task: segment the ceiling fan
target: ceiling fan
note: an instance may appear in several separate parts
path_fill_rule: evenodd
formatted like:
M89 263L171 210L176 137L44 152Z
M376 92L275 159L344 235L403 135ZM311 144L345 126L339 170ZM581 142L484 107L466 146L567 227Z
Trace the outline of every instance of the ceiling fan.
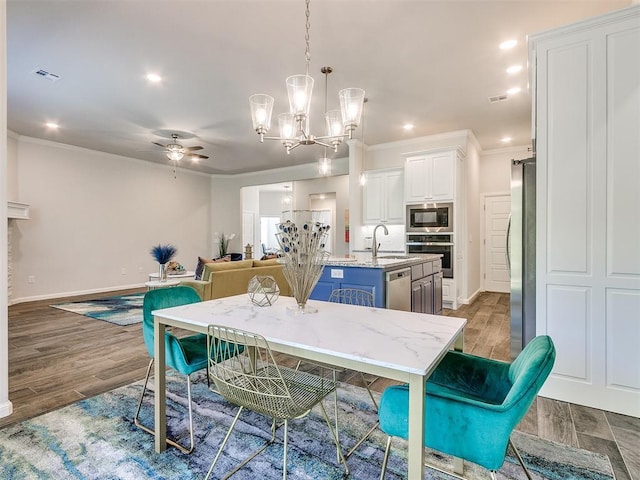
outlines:
M154 144L163 148L168 158L176 162L180 160L186 155L192 158L192 160L207 159L210 157L192 152L203 149L202 146L185 147L178 143L179 135L175 133L171 135L173 142L165 145L157 142L151 142Z

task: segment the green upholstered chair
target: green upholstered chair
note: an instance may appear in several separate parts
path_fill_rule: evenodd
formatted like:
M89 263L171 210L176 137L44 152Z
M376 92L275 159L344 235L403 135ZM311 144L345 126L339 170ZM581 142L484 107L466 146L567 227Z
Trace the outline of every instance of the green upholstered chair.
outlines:
M426 389L425 426L425 446L480 465L491 471L491 475L495 480L495 471L501 468L510 443L528 478L531 478L516 448L510 440L510 434L527 412L551 370L555 359L555 348L549 336L538 336L529 343L512 363L501 362L453 351L447 353L427 382ZM390 446L391 436L408 438L408 385L389 386L383 393L379 407L380 428L389 435L380 479L384 478Z
M190 374L206 368L208 360L207 349L207 336L203 334L196 334L180 338L167 331L165 337L166 365L187 377L187 387L188 399L190 446L186 447L180 444L175 440L167 438L167 444L174 446L184 453L192 453L194 446L191 386ZM167 287L149 291L145 294L143 304L143 322L142 327L144 342L151 359L147 371L143 389L134 418L134 424L148 433L155 434L154 430L140 423L139 415L154 361L154 323L152 311L165 308L199 302L201 301L199 296L193 288L186 286Z

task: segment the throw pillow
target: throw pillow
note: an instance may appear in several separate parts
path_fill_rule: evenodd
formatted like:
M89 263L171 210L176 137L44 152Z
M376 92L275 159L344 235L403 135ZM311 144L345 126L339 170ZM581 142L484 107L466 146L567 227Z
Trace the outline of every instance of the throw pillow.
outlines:
M201 257L198 257L197 267L196 265L194 280L202 280L202 275L205 263L213 263L230 262L230 256L228 255L222 258L214 259L209 259Z

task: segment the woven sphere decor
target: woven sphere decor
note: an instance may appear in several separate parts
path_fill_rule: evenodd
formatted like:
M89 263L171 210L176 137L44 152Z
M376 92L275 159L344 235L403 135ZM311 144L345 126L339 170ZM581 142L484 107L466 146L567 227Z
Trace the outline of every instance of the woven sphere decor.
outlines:
M259 275L252 277L248 284L247 292L252 303L261 307L274 305L272 304L278 299L280 292L279 286L273 276L266 276Z

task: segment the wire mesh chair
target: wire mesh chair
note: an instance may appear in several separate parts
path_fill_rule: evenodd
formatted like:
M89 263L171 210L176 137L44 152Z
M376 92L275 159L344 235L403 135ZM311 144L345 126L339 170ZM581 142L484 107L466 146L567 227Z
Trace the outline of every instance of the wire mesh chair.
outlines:
M242 411L246 408L272 418L271 439L224 476L223 480L230 477L275 441L276 423L279 419L284 421L283 450L283 480L287 475L288 421L308 414L315 405L319 405L337 449L339 443L322 402L325 397L335 390L335 382L329 379L277 365L267 342L261 335L218 325L209 325L208 330L209 374L216 387L218 393L228 401L240 407L218 450L205 479L209 479ZM345 457L340 452L340 461L344 466L346 476L349 472Z
M364 290L353 288L333 289L328 300L333 303L341 303L366 307L375 307L374 295L370 292ZM333 365L305 360L305 362L326 369L331 370L333 381L337 383L337 374L343 372L344 369L337 368ZM378 422L376 422L358 441L347 453L344 457L348 458L378 427ZM378 404L370 388L370 384L366 379L363 373L359 372L362 380L372 401L377 413L378 410ZM339 436L337 389L334 393L334 418L336 435L339 439ZM299 369L302 360L299 360L296 369ZM341 452L337 452L338 458Z

